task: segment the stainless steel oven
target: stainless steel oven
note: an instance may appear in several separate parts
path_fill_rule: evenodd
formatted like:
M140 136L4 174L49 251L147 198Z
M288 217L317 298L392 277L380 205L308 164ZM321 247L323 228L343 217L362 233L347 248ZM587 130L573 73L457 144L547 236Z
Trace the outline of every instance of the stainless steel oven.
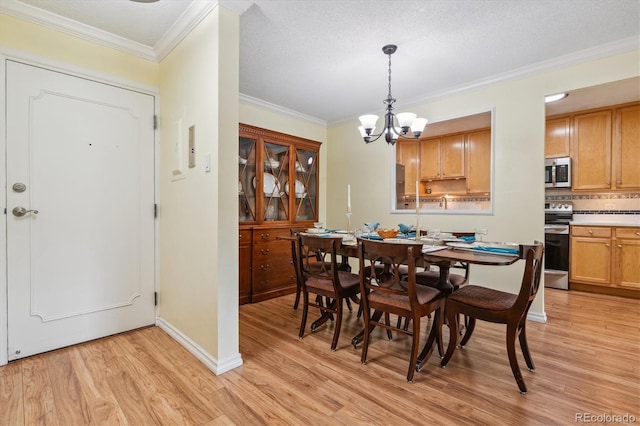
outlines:
M569 268L569 224L572 219L572 203L545 203L545 271L545 287L557 288L561 289L568 290L569 286L568 280Z

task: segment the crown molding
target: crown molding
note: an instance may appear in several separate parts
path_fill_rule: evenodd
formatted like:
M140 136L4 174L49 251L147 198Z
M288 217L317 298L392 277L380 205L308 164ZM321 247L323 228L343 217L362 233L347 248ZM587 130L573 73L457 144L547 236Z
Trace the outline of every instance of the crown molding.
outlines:
M148 60L157 61L156 55L154 51L151 47L135 42L113 34L61 16L14 0L0 2L0 12L27 21L40 25L83 39L127 53L135 55Z
M240 93L239 100L245 103L254 105L271 111L282 114L318 125L325 127L327 127L327 121L289 109L269 102Z

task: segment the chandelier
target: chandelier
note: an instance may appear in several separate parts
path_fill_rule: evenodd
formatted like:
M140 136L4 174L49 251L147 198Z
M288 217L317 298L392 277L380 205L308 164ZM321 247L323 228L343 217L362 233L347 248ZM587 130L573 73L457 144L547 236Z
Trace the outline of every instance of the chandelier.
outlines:
M378 115L364 115L359 117L361 124L358 128L362 137L366 143L374 142L384 134L386 142L393 146L398 138L416 139L420 137L428 120L424 118L417 118L416 114L408 112L396 114L393 113L393 104L397 101L392 97L391 90L391 55L397 51L397 45L386 45L381 49L389 58L388 96L383 102L386 106L385 121L383 130L379 133L375 134L376 123L378 119ZM411 129L412 134L408 134Z

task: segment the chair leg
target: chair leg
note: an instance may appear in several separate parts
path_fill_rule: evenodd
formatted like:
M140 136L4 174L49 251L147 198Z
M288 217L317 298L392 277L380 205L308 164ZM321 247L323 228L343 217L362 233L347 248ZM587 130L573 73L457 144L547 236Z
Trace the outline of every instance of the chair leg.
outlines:
M343 303L342 304L343 299L339 297L333 300L333 306L336 311L336 319L334 333L331 346L331 350L334 351L336 350L341 328L342 319Z
M522 352L526 362L528 369L532 371L535 370L535 366L531 357L526 337L526 325L524 324L520 327L519 334L519 340Z
M450 335L447 350L444 357L440 362L441 367L445 367L451 358L456 347L458 336L458 331L457 314L454 310L449 307L449 309L445 310L447 320L449 325Z
M525 383L519 368L516 356L515 346L515 342L518 331L517 326L507 325L507 331L506 340L507 350L509 361L512 371L513 375L522 394L526 394L527 390Z
M306 291L303 294L303 311L300 328L299 333L299 339L302 339L304 335L304 330L305 330L308 312L309 299L309 295Z
M412 341L411 352L408 371L407 376L407 382L412 384L414 374L416 369L419 344L420 330L420 317L416 314L413 319Z
M349 298L346 298L346 304L349 311L352 312L352 308L351 303Z
M367 355L370 338L370 334L373 328L371 322L371 314L369 309L364 309L363 311L364 323L364 327L363 344L361 358L361 364L366 364Z
M466 327L466 331L460 343L460 346L463 347L468 343L475 328L476 322L475 318L471 317L468 317L468 323Z
M388 312L385 312L385 322L387 326L390 326L390 316ZM392 333L390 329L387 329L387 334L388 340L392 340Z
M433 351L434 344L437 342L437 345L440 349L442 345L442 337L441 333L443 322L443 316L442 309L438 308L436 311L435 315L429 335L426 343L422 351L419 355L417 359L416 366L416 371L420 372L424 364L430 357Z
M296 295L293 307L294 310L298 310L297 309L299 305L300 297L302 291L301 286L299 282L297 282L296 287Z

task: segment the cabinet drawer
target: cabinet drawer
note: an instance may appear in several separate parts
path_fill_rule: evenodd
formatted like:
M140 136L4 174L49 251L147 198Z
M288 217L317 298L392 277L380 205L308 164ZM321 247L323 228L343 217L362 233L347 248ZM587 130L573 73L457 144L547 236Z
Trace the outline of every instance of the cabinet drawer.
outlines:
M270 290L296 285L296 280L295 271L292 265L289 263L287 264L268 264L258 265L254 271L253 282L253 289L254 293L259 293Z
M640 239L640 228L627 227L624 227L620 228L616 228L616 237L618 238L633 239Z
M576 226L571 226L571 235L579 237L587 237L610 238L611 236L611 228L607 227L598 227Z
M291 241L285 241L280 241L269 243L258 243L254 244L253 252L253 256L257 265L264 262L276 262L280 263L283 262L290 263L292 260L292 256Z
M250 230L240 230L239 233L239 243L241 246L245 246L249 244L251 244L252 231Z
M256 244L260 243L269 242L282 241L277 239L279 237L291 237L291 231L287 228L283 229L254 229L254 241Z

